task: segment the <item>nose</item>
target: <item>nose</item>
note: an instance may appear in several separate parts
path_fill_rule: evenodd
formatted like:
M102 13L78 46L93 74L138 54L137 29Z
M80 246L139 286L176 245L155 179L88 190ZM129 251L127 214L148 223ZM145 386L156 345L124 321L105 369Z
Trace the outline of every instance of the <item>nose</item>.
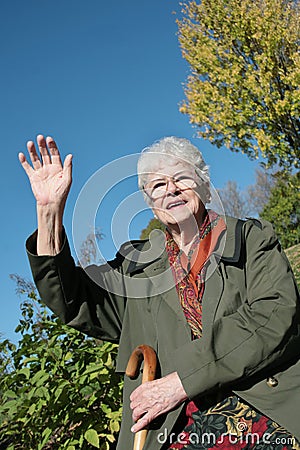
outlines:
M178 187L176 183L175 183L173 179L169 179L168 182L167 188L167 192L174 193L178 191Z

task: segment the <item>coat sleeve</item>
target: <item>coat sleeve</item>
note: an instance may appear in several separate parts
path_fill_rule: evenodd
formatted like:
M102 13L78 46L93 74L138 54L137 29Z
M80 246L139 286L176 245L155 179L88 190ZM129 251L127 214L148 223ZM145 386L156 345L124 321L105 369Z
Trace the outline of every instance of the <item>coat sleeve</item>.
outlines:
M42 301L66 324L93 337L118 343L126 304L126 297L112 294L109 289L105 289L106 277L108 280L110 271L108 266L91 266L87 269L76 266L70 252L69 244L65 235L63 247L60 253L54 256L37 256L36 251L36 232L26 241L26 248L34 280ZM97 283L96 276L99 278ZM115 261L115 270L117 265Z
M249 220L244 225L245 248L246 256L245 268L246 290L246 301L232 314L222 317L214 322L210 341L204 346L201 339L186 344L172 352L167 363L169 372L177 371L188 396L192 398L206 393L213 389L231 385L256 373L272 364L281 363L292 357L291 353L298 347L298 354L300 348L299 335L299 293L290 267L271 226L268 222Z

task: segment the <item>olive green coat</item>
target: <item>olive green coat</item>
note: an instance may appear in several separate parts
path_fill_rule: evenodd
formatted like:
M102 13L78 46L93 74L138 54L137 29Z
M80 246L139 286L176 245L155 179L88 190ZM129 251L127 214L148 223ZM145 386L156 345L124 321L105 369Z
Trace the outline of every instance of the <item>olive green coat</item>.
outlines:
M149 344L157 351L161 376L177 371L187 394L191 399L230 388L243 399L287 429L300 440L300 381L299 294L290 267L270 224L266 222L251 219L244 222L226 217L227 229L209 260L203 303L203 338L191 342L191 334L180 305L164 247L164 237L158 232L150 241L136 241L124 245L110 266L91 266L88 270L89 274L74 265L66 239L61 253L55 256L36 256L36 239L35 234L28 239L27 248L34 279L42 299L65 323L92 336L120 343L117 370L124 373L131 352L139 344ZM132 448L133 436L130 430L132 422L128 396L140 382L140 377L136 380L129 380L125 375L123 419L118 449L125 450ZM147 438L144 450L158 450L161 446L157 437L167 429L169 433L181 409L181 406L153 424ZM269 377L273 377L273 384L268 381Z

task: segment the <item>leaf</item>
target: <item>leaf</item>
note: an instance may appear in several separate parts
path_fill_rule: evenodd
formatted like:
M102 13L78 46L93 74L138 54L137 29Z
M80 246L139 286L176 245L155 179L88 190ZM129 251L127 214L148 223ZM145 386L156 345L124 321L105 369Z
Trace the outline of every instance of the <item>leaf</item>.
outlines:
M25 375L26 379L29 379L30 375L30 369L28 368L24 368L26 367L23 368L17 372L20 375Z
M111 420L110 423L110 430L113 432L117 433L119 431L120 427L119 422L115 420Z
M44 386L40 386L36 389L35 394L38 397L45 398L47 400L51 399L50 398L49 390L45 387Z
M73 356L73 353L69 351L68 351L65 356L65 361L71 360Z
M103 364L95 364L97 365L92 365L85 370L83 374L84 375L86 375L94 373L94 372L99 373L103 373L103 369L105 370L107 369L103 368Z
M47 442L48 442L49 438L53 432L54 431L50 428L48 427L44 429L42 433L43 440L42 441L39 445L39 448L42 449Z
M6 399L14 399L18 397L18 395L13 391L9 389L10 390L5 391L3 394L3 398Z
M31 404L28 410L28 414L31 415L35 412L36 408L36 404Z
M87 430L84 436L87 441L92 445L97 448L100 448L99 443L99 439L98 434L95 429L90 429L88 430Z
M87 411L89 411L87 407L80 407L76 409L75 412L76 414L87 413L89 412Z
M115 442L115 437L111 434L107 434L109 435L106 435L107 440L112 443Z
M38 361L39 359L35 356L30 357L26 358L23 362L24 365L26 365L30 362Z
M52 348L49 352L54 358L59 360L60 358L61 360L62 354L62 349L59 347L56 347Z
M41 370L37 372L30 381L33 386L34 384L38 387L42 385L48 380L50 375L45 371L43 370Z
M8 411L11 415L17 412L18 408L19 402L15 400L11 400L6 402L2 405L2 408Z
M109 415L111 412L111 408L107 405L104 403L102 403L101 406L102 411L107 415Z

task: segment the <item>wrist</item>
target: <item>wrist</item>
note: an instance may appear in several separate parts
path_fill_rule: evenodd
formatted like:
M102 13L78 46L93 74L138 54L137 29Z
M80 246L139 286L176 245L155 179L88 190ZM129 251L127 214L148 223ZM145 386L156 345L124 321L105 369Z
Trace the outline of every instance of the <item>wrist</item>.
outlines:
M60 216L62 220L62 218L64 210L64 204L60 203L56 204L52 203L45 204L37 203L37 215L38 219L47 219L56 217L58 219Z
M188 398L187 394L184 388L180 378L177 372L174 372L166 376L169 377L171 382L174 381L175 384L176 382L176 389L180 397L180 400L183 401L187 400Z
M48 255L53 256L59 253L61 249L62 245L63 217L63 211L59 208L53 208L53 206L45 205L37 205L38 234L37 237L37 255Z

